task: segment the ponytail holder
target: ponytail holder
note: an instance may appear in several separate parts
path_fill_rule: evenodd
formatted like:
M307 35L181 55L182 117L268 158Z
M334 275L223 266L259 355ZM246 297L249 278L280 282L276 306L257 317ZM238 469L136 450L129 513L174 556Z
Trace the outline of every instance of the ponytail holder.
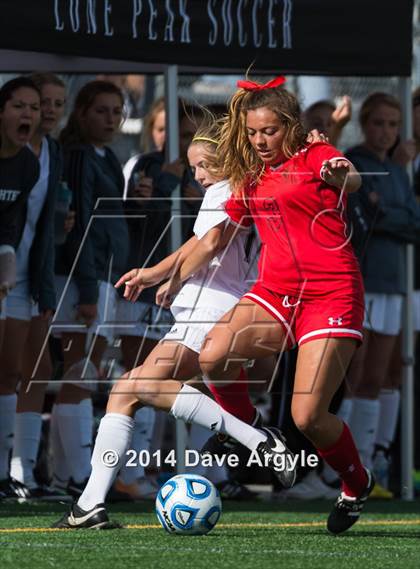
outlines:
M271 80L264 84L261 84L250 81L244 80L239 80L237 83L237 87L249 91L261 91L266 89L278 87L286 82L286 78L283 76L279 76Z

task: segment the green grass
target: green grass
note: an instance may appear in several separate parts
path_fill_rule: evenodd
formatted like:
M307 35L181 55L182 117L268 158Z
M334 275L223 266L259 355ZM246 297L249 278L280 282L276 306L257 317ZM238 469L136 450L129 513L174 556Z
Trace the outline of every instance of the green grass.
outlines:
M190 569L218 568L258 569L262 568L307 569L388 569L420 569L420 502L406 503L396 501L369 503L360 523L343 536L333 537L327 534L324 526L330 503L313 501L304 503L288 502L279 504L257 503L235 504L224 502L224 512L218 525L210 535L201 537L169 536L159 527L151 504L117 504L110 507L111 519L136 528L100 531L86 530L73 531L69 530L43 531L64 512L65 506L42 504L36 505L0 504L0 569L16 568L33 569L53 567L81 569L85 567L121 569L138 568Z

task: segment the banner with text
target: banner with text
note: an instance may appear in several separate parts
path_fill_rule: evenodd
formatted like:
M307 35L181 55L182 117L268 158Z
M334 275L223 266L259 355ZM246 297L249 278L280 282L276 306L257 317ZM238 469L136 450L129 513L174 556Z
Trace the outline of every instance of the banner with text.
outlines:
M348 75L406 76L411 74L413 0L403 0L398 3L380 0L261 0L39 0L31 2L24 0L0 0L0 48L6 49L36 51L66 55L94 57L163 64L178 64L181 68L216 68L220 71L244 70L252 63L254 70L293 73Z

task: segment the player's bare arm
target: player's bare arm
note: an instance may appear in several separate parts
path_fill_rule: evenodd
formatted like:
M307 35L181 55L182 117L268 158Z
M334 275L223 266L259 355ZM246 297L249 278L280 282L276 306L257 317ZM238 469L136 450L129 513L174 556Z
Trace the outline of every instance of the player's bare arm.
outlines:
M136 268L124 274L115 285L115 289L125 284L124 297L130 301L135 302L144 289L154 286L170 276L176 266L183 262L196 245L198 240L194 235L183 245L176 251L151 268Z

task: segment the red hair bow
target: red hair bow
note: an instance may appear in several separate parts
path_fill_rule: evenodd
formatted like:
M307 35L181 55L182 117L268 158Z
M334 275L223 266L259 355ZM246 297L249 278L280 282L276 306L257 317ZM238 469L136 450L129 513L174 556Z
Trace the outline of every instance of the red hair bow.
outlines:
M244 80L239 80L236 87L244 89L248 91L259 91L280 86L286 82L286 78L283 76L279 76L271 80L264 84L261 84L250 81Z

